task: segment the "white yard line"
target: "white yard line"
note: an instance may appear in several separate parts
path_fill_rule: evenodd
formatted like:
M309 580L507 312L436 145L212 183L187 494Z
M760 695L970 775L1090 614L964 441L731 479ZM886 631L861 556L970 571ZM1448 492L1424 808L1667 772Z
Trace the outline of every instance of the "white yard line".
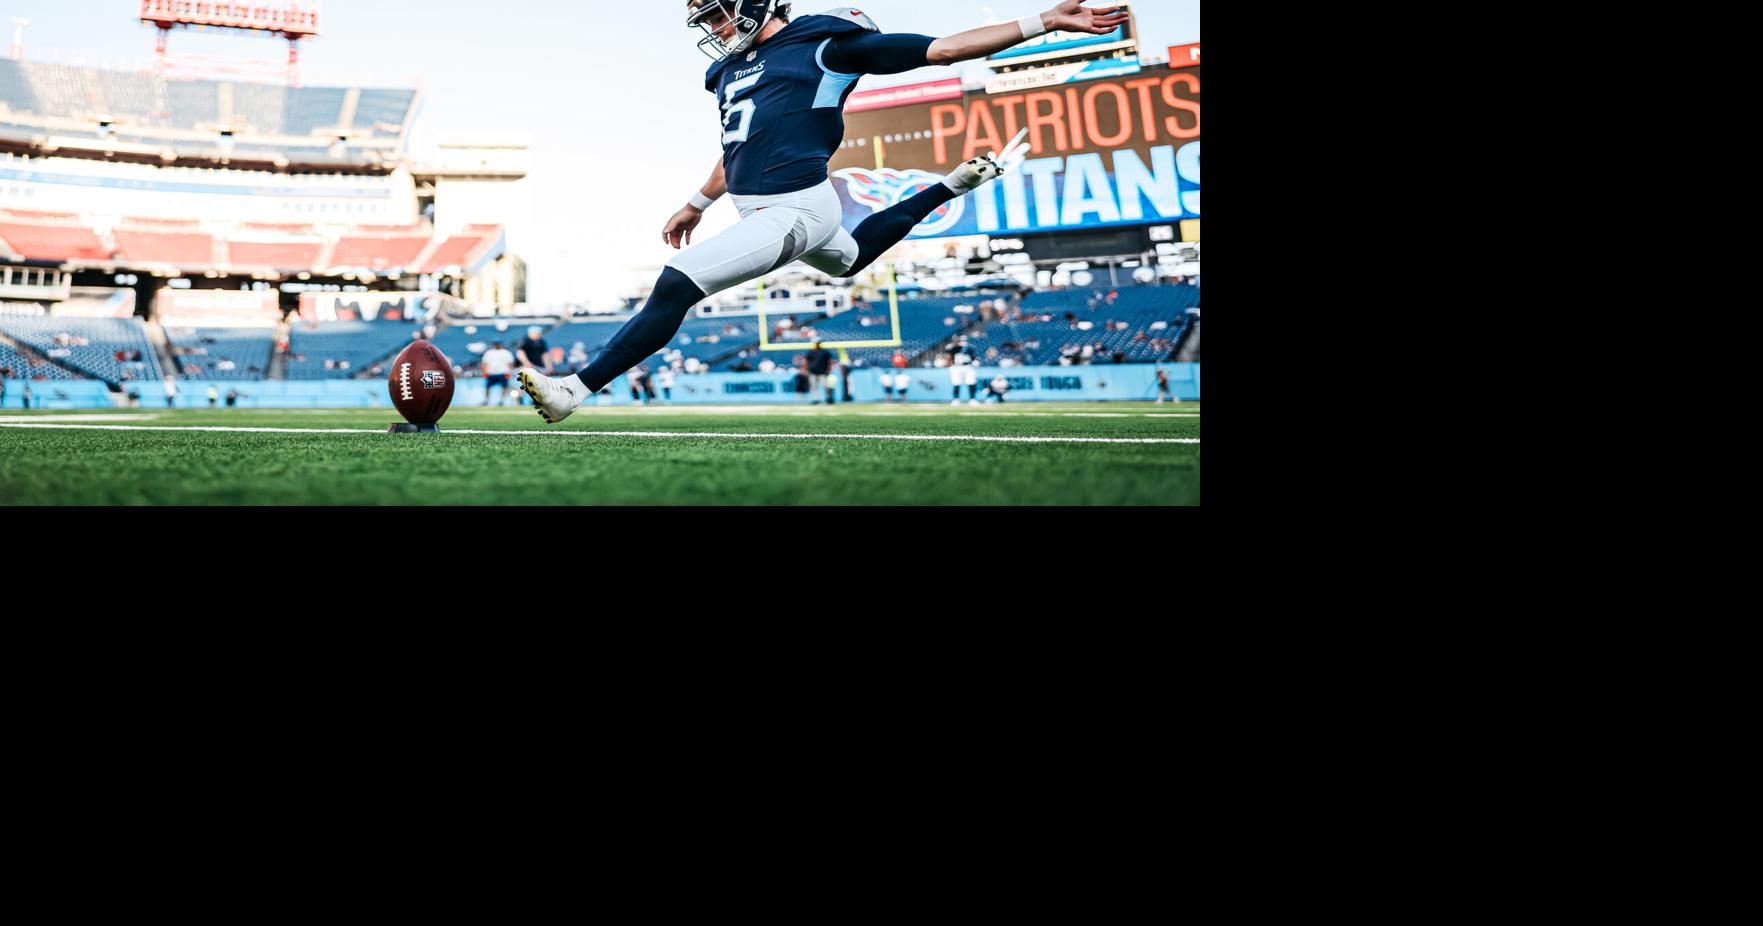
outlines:
M74 414L60 415L21 417L20 416L0 417L0 424L25 423L33 423L46 421L67 422L135 422L155 420L161 416L153 414L142 415L136 414L115 415L111 414Z
M1125 445L1200 445L1200 439L1052 437L953 435L819 434L770 434L748 433L600 431L562 430L527 431L446 429L445 434L475 436L538 436L764 440L869 440L915 442L960 442L1050 444L1057 443ZM204 426L179 427L49 423L40 421L22 422L0 419L0 428L19 429L278 434L386 434L384 430L342 429L246 428Z

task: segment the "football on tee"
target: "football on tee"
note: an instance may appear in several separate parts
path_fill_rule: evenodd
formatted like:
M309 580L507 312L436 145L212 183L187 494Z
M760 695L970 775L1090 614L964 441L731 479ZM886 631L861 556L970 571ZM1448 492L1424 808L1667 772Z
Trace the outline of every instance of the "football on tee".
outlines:
M411 344L395 359L389 374L389 389L394 406L409 423L420 425L436 425L449 408L455 392L455 382L451 362L431 343L422 339Z

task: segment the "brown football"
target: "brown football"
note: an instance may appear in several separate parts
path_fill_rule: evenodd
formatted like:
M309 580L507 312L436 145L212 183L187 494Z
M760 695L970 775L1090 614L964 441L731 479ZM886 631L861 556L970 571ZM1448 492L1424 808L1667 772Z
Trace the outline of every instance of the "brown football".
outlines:
M389 389L394 406L409 423L421 425L436 425L449 409L455 393L455 379L451 362L432 344L424 339L411 343L396 359L389 372Z

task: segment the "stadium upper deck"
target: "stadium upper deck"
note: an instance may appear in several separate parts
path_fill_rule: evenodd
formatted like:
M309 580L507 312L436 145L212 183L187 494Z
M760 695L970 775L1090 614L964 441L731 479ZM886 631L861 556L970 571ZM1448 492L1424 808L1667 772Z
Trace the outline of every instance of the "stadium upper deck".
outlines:
M234 81L170 80L149 72L126 72L70 65L0 59L0 145L16 149L139 149L143 153L169 149L177 155L327 166L370 165L394 159L403 152L418 108L420 92L410 89L295 87Z

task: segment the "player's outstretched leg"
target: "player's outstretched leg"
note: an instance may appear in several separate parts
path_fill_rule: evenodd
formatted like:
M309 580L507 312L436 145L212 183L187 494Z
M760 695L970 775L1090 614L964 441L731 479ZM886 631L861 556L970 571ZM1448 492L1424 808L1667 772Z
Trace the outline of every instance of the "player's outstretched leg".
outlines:
M580 407L589 397L669 343L694 305L706 298L706 293L679 270L667 266L663 271L645 308L613 337L604 351L585 369L573 375L554 379L524 368L519 375L523 390L532 397L541 416L549 423L559 423Z
M851 233L859 248L857 261L843 274L848 277L856 275L869 267L878 257L903 239L936 209L952 200L961 194L945 183L937 183L891 208L875 214L860 224Z
M845 273L846 277L854 276L871 265L882 254L902 240L935 210L959 196L969 193L1002 176L1019 165L1029 148L1022 142L1028 133L1026 129L1018 134L1002 155L976 157L960 165L941 182L888 209L871 216L850 233L859 248L857 260Z

